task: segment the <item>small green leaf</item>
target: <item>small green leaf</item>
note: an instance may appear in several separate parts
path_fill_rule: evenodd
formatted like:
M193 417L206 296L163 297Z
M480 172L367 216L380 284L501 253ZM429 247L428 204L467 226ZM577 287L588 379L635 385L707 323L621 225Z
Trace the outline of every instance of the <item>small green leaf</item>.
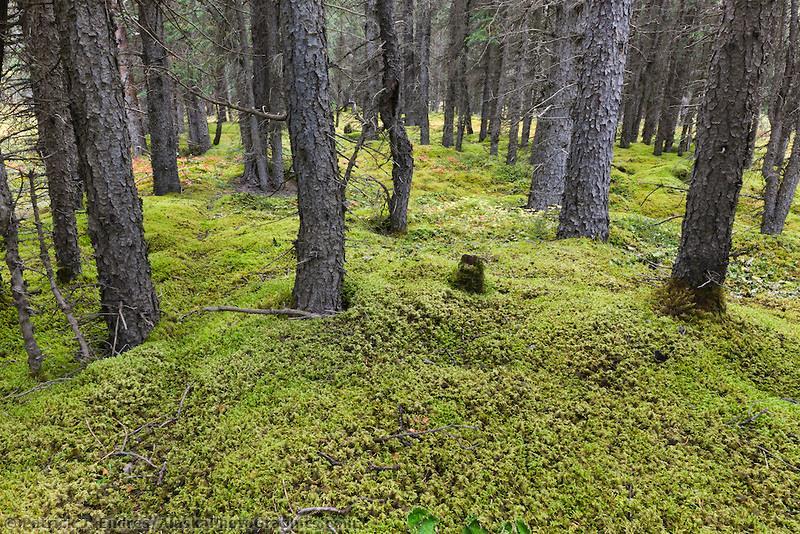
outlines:
M407 520L408 527L413 534L434 534L436 531L436 524L438 523L438 519L425 509L417 507L412 510L408 515Z
M467 525L463 528L462 533L465 534L488 534L488 531L482 527L477 518L473 517L469 517L467 521Z

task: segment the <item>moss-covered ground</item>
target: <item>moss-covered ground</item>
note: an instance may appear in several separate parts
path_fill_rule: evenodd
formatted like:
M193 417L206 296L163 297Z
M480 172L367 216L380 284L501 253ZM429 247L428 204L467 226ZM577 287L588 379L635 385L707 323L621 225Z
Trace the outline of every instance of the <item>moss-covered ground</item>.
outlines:
M386 146L376 142L364 153L348 190L347 311L330 319L310 321L225 313L185 314L204 305L275 307L289 305L294 263L291 249L297 226L295 199L239 194L233 184L242 167L236 127L228 124L222 144L203 157L180 159L185 194L153 198L146 160L136 161L137 180L144 197L146 236L164 316L147 344L78 370L68 332L37 274L31 272L38 337L47 354L46 379L69 378L19 397L36 383L26 376L24 356L7 294L0 310L0 519L46 517L86 523L102 517L175 517L291 518L299 508L325 506L347 509L347 515L301 520L299 529L320 530L328 523L346 531L404 531L409 511L420 506L438 518L443 531L459 530L472 516L491 531L510 520L523 519L533 530L676 531L707 529L800 531L800 210L796 204L783 237L758 235L758 174L749 173L737 221L726 316L663 316L659 296L677 246L691 160L671 154L656 158L644 144L616 152L611 194L612 226L610 243L555 239L556 214L532 214L521 209L531 174L529 165L508 166L488 156L488 147L471 137L462 154L439 146L415 147L416 168L408 234L390 237L375 231L382 204L380 190L368 176L387 182ZM453 289L448 282L462 254L476 254L486 261L487 293L478 296ZM93 273L88 268L81 286L70 292L82 316L97 310ZM418 431L452 427L412 439L382 438L397 433L402 426ZM103 325L87 322L87 333L100 344ZM147 459L111 454L120 449ZM36 267L33 244L25 254Z

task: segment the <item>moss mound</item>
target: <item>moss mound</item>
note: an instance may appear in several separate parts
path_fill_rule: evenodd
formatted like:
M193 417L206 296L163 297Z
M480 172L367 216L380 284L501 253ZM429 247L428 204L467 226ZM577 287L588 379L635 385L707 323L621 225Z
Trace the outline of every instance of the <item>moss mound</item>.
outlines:
M17 398L34 384L27 376L11 308L0 309L0 520L17 517L63 519L77 529L103 517L199 516L274 521L304 507L329 506L347 510L346 514L303 519L299 524L314 532L329 523L343 531L404 531L410 522L435 517L446 532L479 523L491 531L519 519L535 530L678 531L707 529L800 531L800 340L798 211L792 213L785 236L764 238L753 231L752 206L746 196L737 225L726 315L662 315L658 290L666 281L681 221L662 221L680 212L681 200L681 180L687 163L673 154L654 159L643 145L617 151L612 196L612 237L608 245L582 240L554 241L555 216L523 212L525 164L507 168L471 137L462 154L437 146L415 148L417 166L408 233L399 237L375 233L372 222L381 210L381 194L357 175L349 192L347 312L318 322L228 314L184 315L189 311L210 304L277 307L289 302L294 268L291 246L297 230L294 199L237 194L229 182L242 170L236 130L228 124L222 145L202 158L180 160L187 192L181 196L144 198L146 232L164 317L148 343L117 358L95 362L69 379ZM45 371L49 378L68 377L76 370L67 329L43 292L35 297L37 331L48 356ZM454 252L467 250L491 263L491 283L482 294L470 294L450 286ZM390 169L365 156L357 172L388 181ZM92 287L77 295L81 314L96 310L96 296ZM137 178L148 189L148 165L137 161Z

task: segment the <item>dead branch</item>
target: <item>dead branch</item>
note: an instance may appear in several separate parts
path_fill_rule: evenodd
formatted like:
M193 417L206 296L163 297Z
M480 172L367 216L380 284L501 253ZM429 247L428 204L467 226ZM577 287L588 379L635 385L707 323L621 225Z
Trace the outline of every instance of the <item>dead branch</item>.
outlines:
M322 458L326 460L332 466L340 466L343 464L342 463L332 456L322 451L317 451L317 454Z
M71 303L67 302L57 285L50 258L48 248L46 243L39 210L35 188L35 176L33 171L29 171L28 176L30 191L30 197L36 230L39 244L40 254L40 258L45 269L51 290L59 307L64 314L72 330L80 349L81 356L80 360L85 363L92 359L92 354L88 344L80 329L77 321L72 313L72 308Z
M303 508L297 511L293 519L288 524L280 517L280 532L283 534L288 534L293 532L299 521L302 517L315 515L330 514L345 515L350 511L351 506L341 509L333 507L315 507Z
M453 424L426 430L416 431L411 430L386 436L374 438L379 442L386 442L393 439L414 438L418 438L424 435L438 433L454 429L465 429L478 430L478 427L469 425L463 425Z
M184 318L194 314L206 312L231 312L261 315L272 315L287 316L292 318L309 319L325 318L325 315L294 309L285 308L283 309L259 309L241 308L230 306L210 306L195 310L183 315L179 320L183 320Z
M5 400L17 399L27 395L31 393L45 389L55 384L65 382L70 380L74 377L62 377L55 379L49 381L43 382L34 387L19 393L10 394L3 398Z

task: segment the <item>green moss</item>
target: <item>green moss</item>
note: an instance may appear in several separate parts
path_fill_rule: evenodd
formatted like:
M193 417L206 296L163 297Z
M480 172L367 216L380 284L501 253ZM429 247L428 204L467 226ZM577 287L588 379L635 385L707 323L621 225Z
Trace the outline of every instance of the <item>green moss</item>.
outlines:
M518 518L535 530L670 531L723 530L796 531L800 474L789 465L800 465L800 342L798 213L795 207L785 236L764 238L754 230L753 205L746 196L737 221L725 316L665 315L658 311L656 289L665 284L680 233L680 220L661 221L681 212L685 185L675 168L691 161L669 154L656 159L648 146L635 145L614 155L611 242L554 239L558 214L523 211L529 171L525 164L507 167L471 136L462 154L439 146L415 147L416 168L408 234L392 237L375 232L372 223L379 208L365 175L390 183L390 168L382 159L363 153L348 198L346 312L319 322L220 313L184 315L207 304L279 307L290 301L295 259L291 251L298 227L293 199L239 194L230 183L242 172L236 125L226 125L222 144L201 158L181 159L184 195L144 198L146 234L164 317L146 344L119 357L93 363L71 380L14 400L4 396L30 388L12 308L0 307L0 519L15 516L65 518L81 522L93 517L173 515L276 517L306 506L353 506L345 517L324 518L348 531L404 531L411 510L424 507L448 533L475 519L490 532ZM46 291L34 295L36 329L48 356L44 371L50 379L75 371L72 339ZM449 287L454 255L467 250L491 264L491 290L478 297ZM180 418L140 433L125 446L167 467L160 486L157 469L126 457L108 456L135 428L174 416L188 385ZM98 310L93 269L87 264L82 288L75 295L81 316ZM377 439L398 432L398 405L403 407L405 426L419 431L459 425L409 441ZM137 177L143 193L149 192L148 163L138 160ZM95 343L104 338L101 321L85 325ZM36 250L28 242L23 255L35 267ZM44 282L30 272L31 287L45 289ZM745 193L754 192L754 177L747 176ZM434 116L435 140L442 118Z

